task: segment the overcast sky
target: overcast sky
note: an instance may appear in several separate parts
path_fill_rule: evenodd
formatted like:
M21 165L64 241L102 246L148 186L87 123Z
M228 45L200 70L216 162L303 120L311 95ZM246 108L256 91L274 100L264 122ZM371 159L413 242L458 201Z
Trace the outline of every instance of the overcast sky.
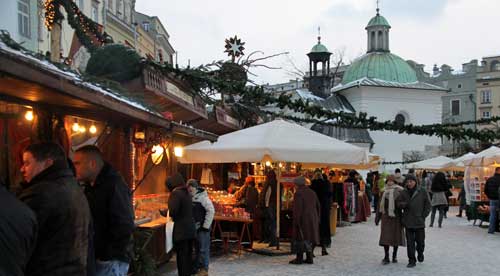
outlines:
M347 63L366 52L366 33L364 29L371 17L375 16L376 0L259 0L248 1L238 0L214 0L210 1L194 0L136 0L136 10L160 18L170 35L170 40L175 50L179 52L179 65L186 66L189 58L191 65L207 64L215 60L228 59L224 51L224 39L236 35L245 42L246 54L258 50L270 55L282 52L290 52L289 57L283 56L264 61L266 65L284 68L280 70L258 69L251 70L259 76L250 77L259 83L274 83L285 82L292 78L287 72L294 69L288 60L293 60L298 67L305 71L308 66L307 54L317 41L317 27L321 27L322 42L332 52L345 51L344 58ZM461 69L461 64L474 59L480 60L483 56L500 55L500 0L380 0L381 13L392 27L390 33L390 51L406 60L410 59L426 65L425 70L430 72L434 64L449 64L455 69Z

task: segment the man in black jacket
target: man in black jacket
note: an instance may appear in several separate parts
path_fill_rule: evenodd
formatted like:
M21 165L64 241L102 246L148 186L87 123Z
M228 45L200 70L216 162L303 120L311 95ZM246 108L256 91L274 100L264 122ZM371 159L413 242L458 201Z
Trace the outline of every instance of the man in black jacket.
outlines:
M37 244L26 269L26 275L87 275L87 258L89 242L89 231L91 220L88 204L82 191L68 166L65 154L62 148L54 143L39 143L28 146L23 153L23 164L21 171L25 181L19 199L28 205L36 215L39 227Z
M495 175L489 178L486 182L484 191L486 195L490 201L490 211L489 224L488 233L494 234L496 226L497 220L497 210L499 207L499 198L500 178L500 167L495 167Z
M411 268L416 266L416 261L422 262L424 261L425 235L425 220L431 210L431 203L428 194L425 189L423 189L417 185L417 181L415 176L408 174L405 179L406 188L400 194L396 200L396 207L403 210L402 223L405 227L406 231L407 248L407 252L409 260L407 267ZM415 251L418 251L418 257L415 259Z
M2 183L0 186L0 203L1 201L0 215L0 275L4 275L23 276L29 259L34 251L37 234L37 223L35 215L30 208L15 198L15 196L9 193Z
M96 275L126 275L128 271L132 246L132 235L134 228L134 217L130 190L120 174L107 163L103 159L100 150L94 146L84 146L75 152L73 163L76 169L77 179L87 184L85 191L92 215L95 229L94 241L96 264Z

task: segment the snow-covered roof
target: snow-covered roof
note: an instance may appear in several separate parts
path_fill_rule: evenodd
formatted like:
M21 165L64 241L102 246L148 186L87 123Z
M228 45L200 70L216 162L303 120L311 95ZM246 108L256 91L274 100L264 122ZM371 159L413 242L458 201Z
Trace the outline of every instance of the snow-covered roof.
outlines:
M418 82L420 81L410 83L406 83L394 82L383 80L364 77L364 78L357 80L351 82L346 84L340 84L336 86L332 89L332 92L335 92L347 89L352 87L359 86L376 86L381 87L402 88L412 89L431 90L444 91L448 91L448 89L443 88L439 86L423 82Z

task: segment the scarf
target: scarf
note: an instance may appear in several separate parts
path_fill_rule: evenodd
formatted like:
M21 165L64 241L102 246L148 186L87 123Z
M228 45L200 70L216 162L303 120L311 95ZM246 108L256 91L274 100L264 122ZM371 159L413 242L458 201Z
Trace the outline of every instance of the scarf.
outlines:
M395 217L395 196L397 196L396 192L397 193L398 193L404 189L398 185L394 184L391 185L386 185L384 193L382 197L380 205L380 209L381 213L385 213L385 200L387 199L389 203L388 212L389 217Z

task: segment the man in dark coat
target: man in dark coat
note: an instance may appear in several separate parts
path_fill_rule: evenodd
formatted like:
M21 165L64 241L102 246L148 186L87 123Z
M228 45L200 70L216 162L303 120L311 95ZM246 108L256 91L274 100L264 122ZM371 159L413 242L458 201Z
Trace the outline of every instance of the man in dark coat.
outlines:
M126 275L128 271L132 249L132 235L134 228L134 217L130 190L121 175L107 163L103 159L101 152L96 146L85 146L78 149L75 153L73 162L76 169L77 179L86 184L85 192L91 211L94 224L94 241L96 264L96 271L97 275Z
M488 233L494 234L497 222L497 210L499 207L499 199L500 177L500 167L495 167L495 175L489 178L486 182L485 186L484 191L486 195L490 201L490 211L489 224Z
M89 241L89 233L91 218L88 204L82 191L68 166L65 154L62 148L54 143L39 143L28 146L23 153L23 165L21 169L25 182L18 198L24 202L35 212L39 226L38 241L34 251L26 269L26 275L86 275Z
M319 225L320 233L320 244L322 248L322 256L328 255L326 248L331 245L330 217L330 207L331 205L329 184L328 180L325 180L321 172L316 172L314 176L310 187L316 194L320 203L321 210L320 215L320 227Z
M35 215L30 208L15 198L15 196L9 193L2 183L0 186L0 201L2 206L0 210L0 275L4 275L23 276L29 259L34 249L37 235L37 223Z
M293 211L293 233L292 237L296 244L301 244L305 246L298 246L296 259L290 261L290 264L303 264L303 254L305 250L306 256L305 263L312 264L313 262L313 257L312 246L319 244L320 240L319 234L320 212L320 204L315 192L305 185L306 181L304 177L300 175L300 177L295 178L294 182L296 187L296 192L294 196Z
M408 267L411 268L416 266L415 249L418 253L418 262L424 262L425 234L425 220L431 210L431 203L427 192L417 185L417 181L415 176L408 174L405 179L405 183L406 187L404 191L402 191L396 200L396 206L403 210L402 222L406 230L407 250L409 261Z
M187 276L191 275L192 269L192 246L196 233L196 229L192 211L192 198L187 186L182 176L178 173L177 173L167 179L166 184L167 187L171 193L169 197L168 206L170 216L174 222L173 237L174 248L176 252L178 275L181 276Z

